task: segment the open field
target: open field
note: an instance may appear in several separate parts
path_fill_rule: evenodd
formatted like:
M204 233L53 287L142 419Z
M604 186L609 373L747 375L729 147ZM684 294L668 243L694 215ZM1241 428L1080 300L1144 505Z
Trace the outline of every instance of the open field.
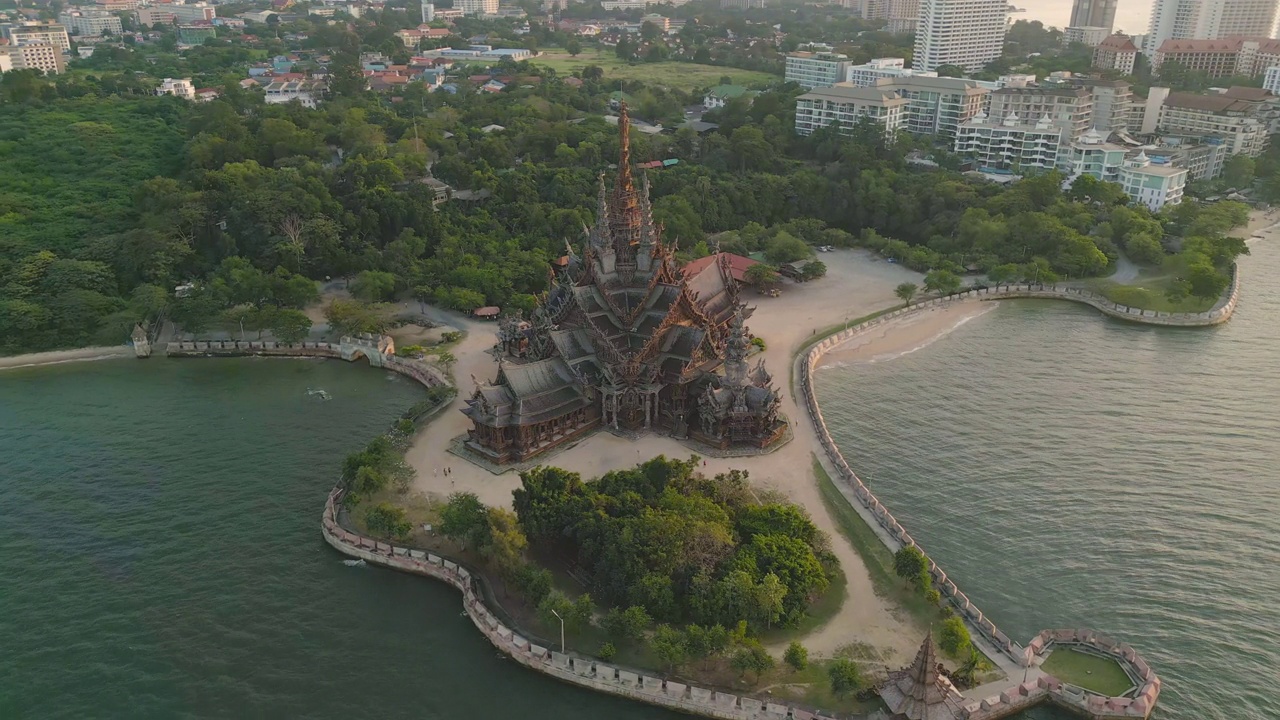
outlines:
M1118 696L1130 689L1133 683L1115 660L1060 647L1053 650L1041 667L1043 671L1065 682L1113 697Z
M749 86L769 84L781 80L780 76L768 73L728 67L671 61L652 63L627 63L617 58L612 52L598 52L592 49L585 50L575 58L559 48L543 49L540 55L530 60L534 64L552 69L561 75L569 75L589 65L595 65L603 68L605 80L635 80L650 84L685 90L714 86L720 83L720 78L728 76L734 84Z

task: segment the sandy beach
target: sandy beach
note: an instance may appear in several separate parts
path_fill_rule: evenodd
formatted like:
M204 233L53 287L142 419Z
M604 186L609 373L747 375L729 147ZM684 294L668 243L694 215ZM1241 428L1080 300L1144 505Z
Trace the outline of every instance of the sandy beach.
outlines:
M784 285L781 297L771 298L749 292L742 298L757 309L748 321L749 330L766 341L765 361L783 395L783 412L794 421L795 439L774 453L751 459L707 459L704 472L714 474L736 468L746 469L757 486L778 491L804 507L828 535L847 578L847 597L840 610L829 622L802 639L814 655L828 655L855 641L876 647L889 665L906 664L912 657L925 630L897 614L896 608L876 595L862 559L840 535L823 505L812 464L818 441L791 393L790 372L795 351L817 331L899 304L892 291L900 282L921 282L921 275L858 250L842 250L821 255L828 268L827 277L809 283ZM510 471L497 476L446 451L453 439L466 431L469 423L459 411L475 386L471 378L490 380L496 375L496 362L488 352L496 341L496 326L450 314L447 322L469 333L453 351L458 360L453 371L460 390L458 400L419 434L406 456L417 472L414 490L441 498L459 490L474 491L485 504L510 506L512 490L520 485L518 474ZM546 456L546 463L572 470L588 479L660 454L685 458L693 451L672 438L648 434L632 441L600 431L575 445ZM927 314L928 322L913 326L912 337L932 326L933 314ZM958 321L958 316L939 312L944 323ZM966 313L981 312L977 303L963 305ZM452 469L449 478L442 475L444 466Z
M819 369L837 364L843 364L886 361L920 350L945 337L971 320L995 309L998 305L997 301L985 302L963 302L923 309L905 317L867 330L828 351L824 356L824 364Z
M131 346L119 345L121 346L92 347L0 357L0 370L55 364L127 357L132 357L134 353Z

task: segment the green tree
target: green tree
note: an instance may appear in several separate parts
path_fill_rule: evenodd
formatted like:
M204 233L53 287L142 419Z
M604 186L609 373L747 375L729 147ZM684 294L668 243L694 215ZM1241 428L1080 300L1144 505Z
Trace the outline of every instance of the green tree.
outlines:
M934 292L944 296L955 293L959 288L961 284L961 279L954 273L945 269L935 269L926 274L924 282L924 286L927 291Z
M603 627L610 638L620 642L635 643L643 639L645 630L652 621L644 607L638 606L632 606L625 609L615 607L610 609L606 614L603 620Z
M488 510L473 492L455 492L450 495L446 504L441 511L441 522L440 529L443 534L451 538L477 548L485 547L489 541L490 522Z
M864 685L860 667L850 659L841 657L832 661L828 668L828 676L833 692L838 695L845 695L858 690Z
M920 578L928 578L927 560L919 548L914 545L901 547L894 555L894 566L895 572L898 576L915 584L923 587Z
M764 263L759 263L749 266L744 273L744 278L745 282L751 285L759 287L767 286L777 283L780 279L778 272L771 266Z
M1247 155L1239 154L1228 158L1223 165L1222 180L1227 187L1239 190L1247 190L1252 186L1255 175L1255 161Z
M396 282L395 277L392 273L368 270L359 273L350 285L350 291L353 297L369 303L385 301L393 299Z
M312 321L306 314L299 310L289 309L275 311L271 318L269 326L272 333L280 342L295 343L304 340L309 334L312 327Z
M784 654L784 660L787 665L797 672L805 669L808 665L808 650L801 644L797 641L792 641L788 647Z
M362 333L381 333L389 327L390 322L386 306L379 304L369 304L354 300L334 299L324 310L325 317L333 330L343 335L352 335Z
M565 50L569 53L571 57L575 57L582 51L582 45L580 41L572 37L564 43Z
M668 672L673 672L676 667L687 660L689 652L686 634L678 629L666 624L661 624L655 630L649 642L651 650L666 667Z
M807 281L823 277L827 272L827 266L821 261L815 260L805 264L801 269L800 273L803 280Z
M965 72L964 68L957 65L949 64L945 64L936 68L937 74L941 77L961 78L965 76Z
M952 616L943 621L940 629L938 643L943 652L952 657L960 657L971 647L971 639L967 628L959 617Z
M489 507L486 514L488 524L487 541L483 546L483 552L504 577L511 577L516 570L524 564L523 555L528 545L527 539L520 527L514 513L504 508ZM469 507L461 514L464 525L471 520L471 511ZM470 506L470 500L465 500L465 504Z
M903 300L906 305L910 305L918 290L918 286L910 282L905 282L898 285L895 289L895 294L899 299Z
M412 524L406 518L405 509L383 502L368 509L365 514L365 524L370 533L378 537L393 540L401 540L407 537L412 530Z
M617 649L613 643L605 641L601 646L597 652L598 657L607 662L612 660L617 654Z
M758 641L750 640L732 656L730 663L731 668L738 672L741 678L748 673L754 673L757 682L761 675L774 667L776 661Z

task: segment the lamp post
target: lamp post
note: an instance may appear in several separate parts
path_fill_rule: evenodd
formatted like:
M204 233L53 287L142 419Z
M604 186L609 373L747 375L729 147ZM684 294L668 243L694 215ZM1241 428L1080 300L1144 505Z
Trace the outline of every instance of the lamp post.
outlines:
M551 609L552 614L555 615L560 622L561 634L561 643L562 653L566 652L565 644L564 625L564 620L555 609Z

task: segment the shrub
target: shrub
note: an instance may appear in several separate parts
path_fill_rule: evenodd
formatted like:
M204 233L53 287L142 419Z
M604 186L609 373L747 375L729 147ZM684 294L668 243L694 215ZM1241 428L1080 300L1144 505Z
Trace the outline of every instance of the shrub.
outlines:
M374 535L389 539L402 539L408 536L412 529L412 524L406 518L404 509L383 502L369 509L365 515L365 524L369 531Z
M925 592L925 598L931 605L938 605L941 601L941 593L935 588L931 588Z
M828 675L832 689L838 696L857 691L864 684L859 667L851 660L847 658L837 658L828 668Z
M451 343L459 341L462 337L463 333L459 331L445 331L441 337L442 343Z
M948 656L957 657L969 649L971 645L971 640L968 630L961 619L953 616L943 621L939 635L939 646Z
M616 647L610 642L604 642L599 649L598 655L602 660L609 661L615 657L617 653Z
M751 345L757 348L762 352L766 350L767 346L765 341L763 338L756 336L758 337L752 337L751 342L750 340Z
M784 655L784 662L795 670L798 671L805 669L808 664L808 652L806 648L798 642L794 641L790 643Z

